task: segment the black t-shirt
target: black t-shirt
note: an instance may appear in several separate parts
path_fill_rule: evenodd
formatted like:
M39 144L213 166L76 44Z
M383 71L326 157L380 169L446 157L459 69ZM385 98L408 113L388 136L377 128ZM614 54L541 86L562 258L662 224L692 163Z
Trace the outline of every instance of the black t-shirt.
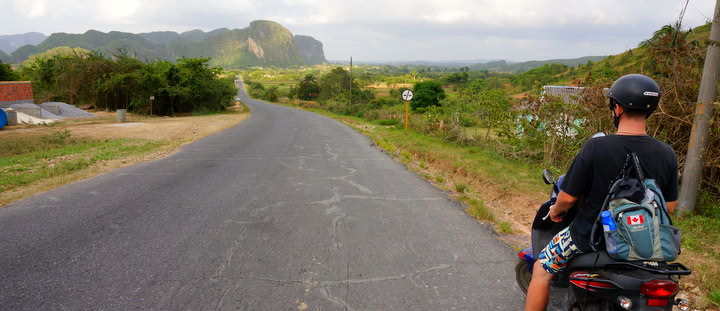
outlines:
M670 146L651 137L645 136L607 135L609 136L593 138L587 141L572 163L561 186L562 190L575 197L583 198L578 214L570 226L571 237L579 249L584 252L590 252L590 237L592 228L612 182L617 178L625 162L627 154L635 152L639 159L646 178L653 178L668 202L676 201L678 194L678 166L676 156L673 150Z

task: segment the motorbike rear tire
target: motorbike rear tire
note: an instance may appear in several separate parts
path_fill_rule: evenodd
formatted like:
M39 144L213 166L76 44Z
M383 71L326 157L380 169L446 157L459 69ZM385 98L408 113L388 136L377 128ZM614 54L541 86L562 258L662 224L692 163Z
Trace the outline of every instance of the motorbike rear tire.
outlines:
M532 275L529 271L529 268L527 262L523 260L519 260L515 267L516 279L518 285L522 291L526 294L529 286Z

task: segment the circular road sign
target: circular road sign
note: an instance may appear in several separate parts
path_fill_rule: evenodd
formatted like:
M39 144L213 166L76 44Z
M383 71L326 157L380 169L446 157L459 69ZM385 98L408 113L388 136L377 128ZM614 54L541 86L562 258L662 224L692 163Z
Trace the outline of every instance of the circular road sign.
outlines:
M402 99L405 101L411 101L413 97L413 92L411 90L407 89L402 92Z

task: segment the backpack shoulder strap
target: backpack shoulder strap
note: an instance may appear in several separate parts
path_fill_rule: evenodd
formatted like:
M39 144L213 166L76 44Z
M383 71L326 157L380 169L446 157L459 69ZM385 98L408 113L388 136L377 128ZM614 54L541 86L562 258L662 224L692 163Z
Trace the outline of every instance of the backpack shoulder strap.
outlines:
M645 181L645 177L638 156L637 158L637 154L633 152L633 153L628 154L626 160L626 166L628 161L630 161L632 169L634 170L636 175L635 175L641 182L641 186L644 193L647 189L647 188L644 181Z

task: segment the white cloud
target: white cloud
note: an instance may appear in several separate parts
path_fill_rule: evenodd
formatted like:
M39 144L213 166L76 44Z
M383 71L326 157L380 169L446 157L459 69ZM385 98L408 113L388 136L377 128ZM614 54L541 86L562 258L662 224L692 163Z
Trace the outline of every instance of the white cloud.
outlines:
M94 3L97 7L97 13L95 20L98 21L104 21L117 24L128 24L133 22L135 16L141 8L142 4L140 0L107 1L107 0L97 1Z
M14 9L24 16L28 18L37 18L45 16L46 12L47 2L46 0L14 0Z

